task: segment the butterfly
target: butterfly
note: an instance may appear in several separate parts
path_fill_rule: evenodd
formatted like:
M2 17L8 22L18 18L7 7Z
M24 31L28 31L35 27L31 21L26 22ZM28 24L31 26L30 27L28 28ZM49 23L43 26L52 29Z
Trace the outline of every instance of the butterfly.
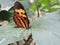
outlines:
M18 27L23 28L27 28L28 30L29 26L29 21L26 11L20 2L16 1L14 5L14 14L13 18L15 23L16 23Z

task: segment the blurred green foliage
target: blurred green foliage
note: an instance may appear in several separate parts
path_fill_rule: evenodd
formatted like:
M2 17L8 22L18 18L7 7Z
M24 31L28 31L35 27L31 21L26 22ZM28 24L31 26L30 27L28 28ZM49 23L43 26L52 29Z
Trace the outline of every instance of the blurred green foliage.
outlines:
M10 21L11 14L10 16L11 13L5 10L1 10L3 11L0 11L0 21L4 21L5 20Z
M59 8L60 10L60 7L59 7L55 10L51 9L52 6L56 6L54 5L60 6L59 2L60 4L60 1L58 0L34 0L36 1L32 4L31 9L35 11L36 11L36 6L41 10L39 11L48 12L54 12L58 10ZM34 7L33 8L33 6L34 6ZM55 8L54 7L54 9L55 9Z

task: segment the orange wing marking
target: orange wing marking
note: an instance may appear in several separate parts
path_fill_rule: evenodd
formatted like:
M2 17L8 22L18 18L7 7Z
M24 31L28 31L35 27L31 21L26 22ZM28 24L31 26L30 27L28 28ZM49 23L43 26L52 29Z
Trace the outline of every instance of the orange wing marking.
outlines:
M25 12L23 9L15 9L15 11L19 13L19 16L26 17Z

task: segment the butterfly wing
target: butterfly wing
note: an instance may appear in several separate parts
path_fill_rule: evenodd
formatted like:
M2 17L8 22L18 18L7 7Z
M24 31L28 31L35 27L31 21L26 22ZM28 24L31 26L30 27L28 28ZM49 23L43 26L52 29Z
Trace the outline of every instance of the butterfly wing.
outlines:
M18 27L25 28L29 28L29 20L27 16L26 12L24 8L20 2L15 2L14 7L14 18L13 16L14 21L17 25Z

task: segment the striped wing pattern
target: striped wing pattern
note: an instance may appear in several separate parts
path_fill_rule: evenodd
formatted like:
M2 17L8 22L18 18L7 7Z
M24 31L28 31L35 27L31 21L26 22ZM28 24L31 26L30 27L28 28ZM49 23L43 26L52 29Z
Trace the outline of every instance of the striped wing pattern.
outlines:
M13 18L15 23L16 23L18 27L25 28L29 28L29 20L27 16L26 12L23 6L21 6L23 5L19 3L21 2L15 2L14 7L14 14Z

